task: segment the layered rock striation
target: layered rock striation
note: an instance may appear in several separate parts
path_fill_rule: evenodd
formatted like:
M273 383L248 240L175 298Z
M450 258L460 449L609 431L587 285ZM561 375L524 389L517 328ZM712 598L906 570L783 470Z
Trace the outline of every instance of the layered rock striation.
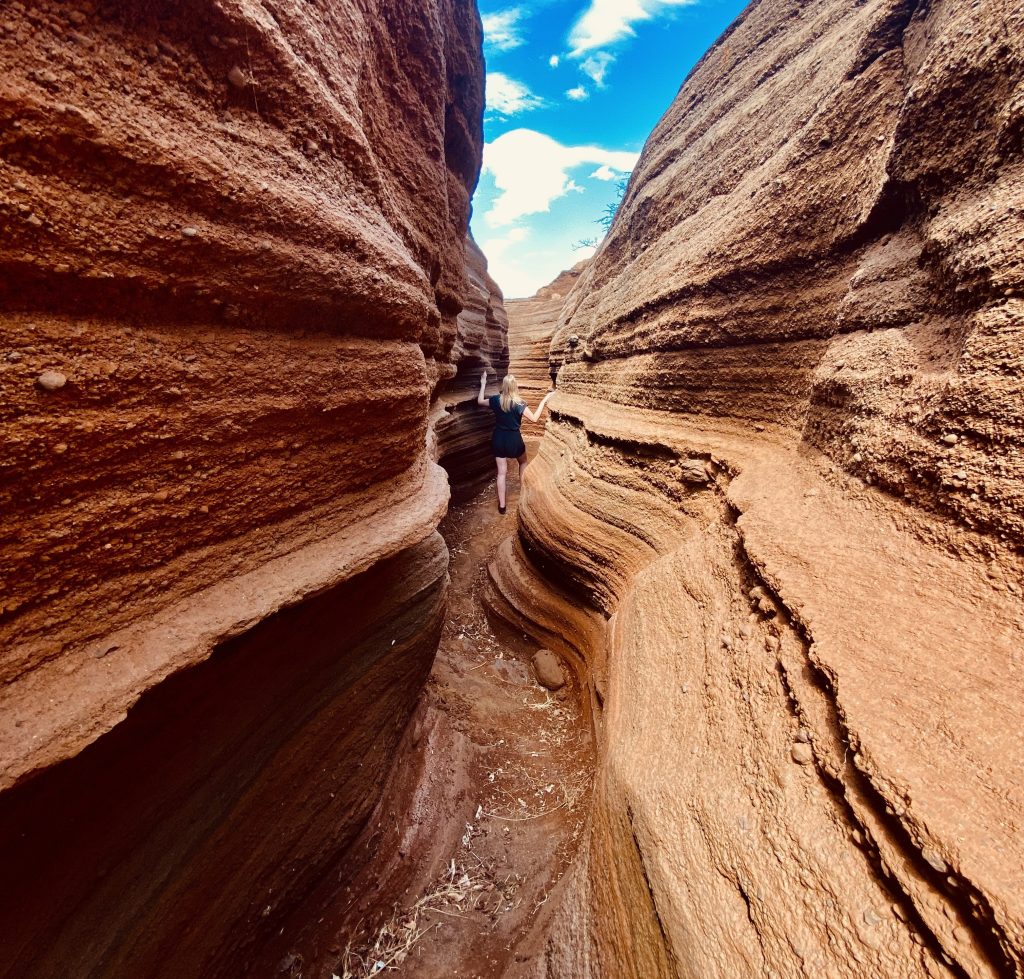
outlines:
M497 608L531 626L589 684L601 755L586 853L566 887L548 952L548 975L609 977L777 975L994 977L1024 974L1024 773L1018 705L1024 698L1022 395L1024 391L1024 235L1021 10L998 4L755 0L694 71L647 143L609 236L560 309L549 354L559 377L552 418L520 503L518 532L491 567Z
M427 447L430 401L477 337L458 326L466 289L464 239L480 159L483 82L479 17L469 1L277 3L272 10L240 3L9 3L0 30L0 422L5 433L0 458L0 679L0 858L7 869L0 927L0 972L21 975L239 975L258 962L262 943L327 875L345 876L345 850L379 799L384 774L432 661L444 611L447 557L435 529L448 501L448 482Z

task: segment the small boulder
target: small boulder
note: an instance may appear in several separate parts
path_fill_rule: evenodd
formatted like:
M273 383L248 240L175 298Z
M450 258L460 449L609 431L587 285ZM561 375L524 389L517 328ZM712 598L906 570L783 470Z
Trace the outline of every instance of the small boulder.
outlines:
M234 66L229 72L227 77L230 84L237 89L243 89L248 85L248 80L244 72L238 66Z
M702 459L697 458L681 459L678 464L678 474L680 479L684 482L696 485L706 485L709 481L709 477L706 464Z
M541 686L553 691L561 689L565 683L564 673L558 658L551 650L541 649L532 657L532 663L537 679Z
M65 375L59 372L48 370L42 373L37 377L36 382L39 387L46 391L55 391L64 387L67 383L67 379Z

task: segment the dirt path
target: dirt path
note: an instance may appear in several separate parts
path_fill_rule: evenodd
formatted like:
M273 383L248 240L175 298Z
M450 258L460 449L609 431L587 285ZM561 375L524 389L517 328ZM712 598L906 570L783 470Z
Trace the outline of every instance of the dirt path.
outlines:
M487 582L487 566L496 547L513 531L517 486L510 486L509 515L497 514L493 484L475 499L453 508L441 528L452 554L450 610L435 665L396 774L390 813L381 813L365 845L374 849L373 875L356 882L366 895L348 900L344 916L365 916L376 924L349 945L337 938L326 942L321 929L318 954L284 961L290 974L345 979L382 975L423 979L525 977L534 973L551 904L547 900L568 867L582 831L589 798L592 763L590 732L571 687L551 695L536 683L529 661L537 647L522 634L488 618L481 598Z

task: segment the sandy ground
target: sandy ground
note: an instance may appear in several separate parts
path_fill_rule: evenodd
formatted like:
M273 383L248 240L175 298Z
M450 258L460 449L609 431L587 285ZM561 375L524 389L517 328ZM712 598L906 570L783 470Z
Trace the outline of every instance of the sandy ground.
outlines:
M514 531L519 479L510 478L508 514L498 515L493 481L471 501L452 508L441 529L451 551L450 609L435 665L385 797L392 800L371 822L365 844L373 857L366 872L316 924L311 922L283 948L277 974L347 979L383 974L420 979L527 977L536 973L549 914L557 902L557 889L581 840L590 796L593 765L591 731L571 684L554 695L537 685L529 660L538 647L524 635L489 617L483 602L489 561L497 546ZM341 925L360 917L365 925L350 939Z

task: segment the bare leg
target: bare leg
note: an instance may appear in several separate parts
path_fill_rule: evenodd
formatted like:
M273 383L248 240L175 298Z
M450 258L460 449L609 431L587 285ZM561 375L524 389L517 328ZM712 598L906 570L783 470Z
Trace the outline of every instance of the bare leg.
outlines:
M524 476L528 462L527 453L524 451L517 459L519 467L520 494L522 491Z
M507 468L508 460L504 458L496 458L497 472L497 491L499 507L504 509L506 505L506 486Z

